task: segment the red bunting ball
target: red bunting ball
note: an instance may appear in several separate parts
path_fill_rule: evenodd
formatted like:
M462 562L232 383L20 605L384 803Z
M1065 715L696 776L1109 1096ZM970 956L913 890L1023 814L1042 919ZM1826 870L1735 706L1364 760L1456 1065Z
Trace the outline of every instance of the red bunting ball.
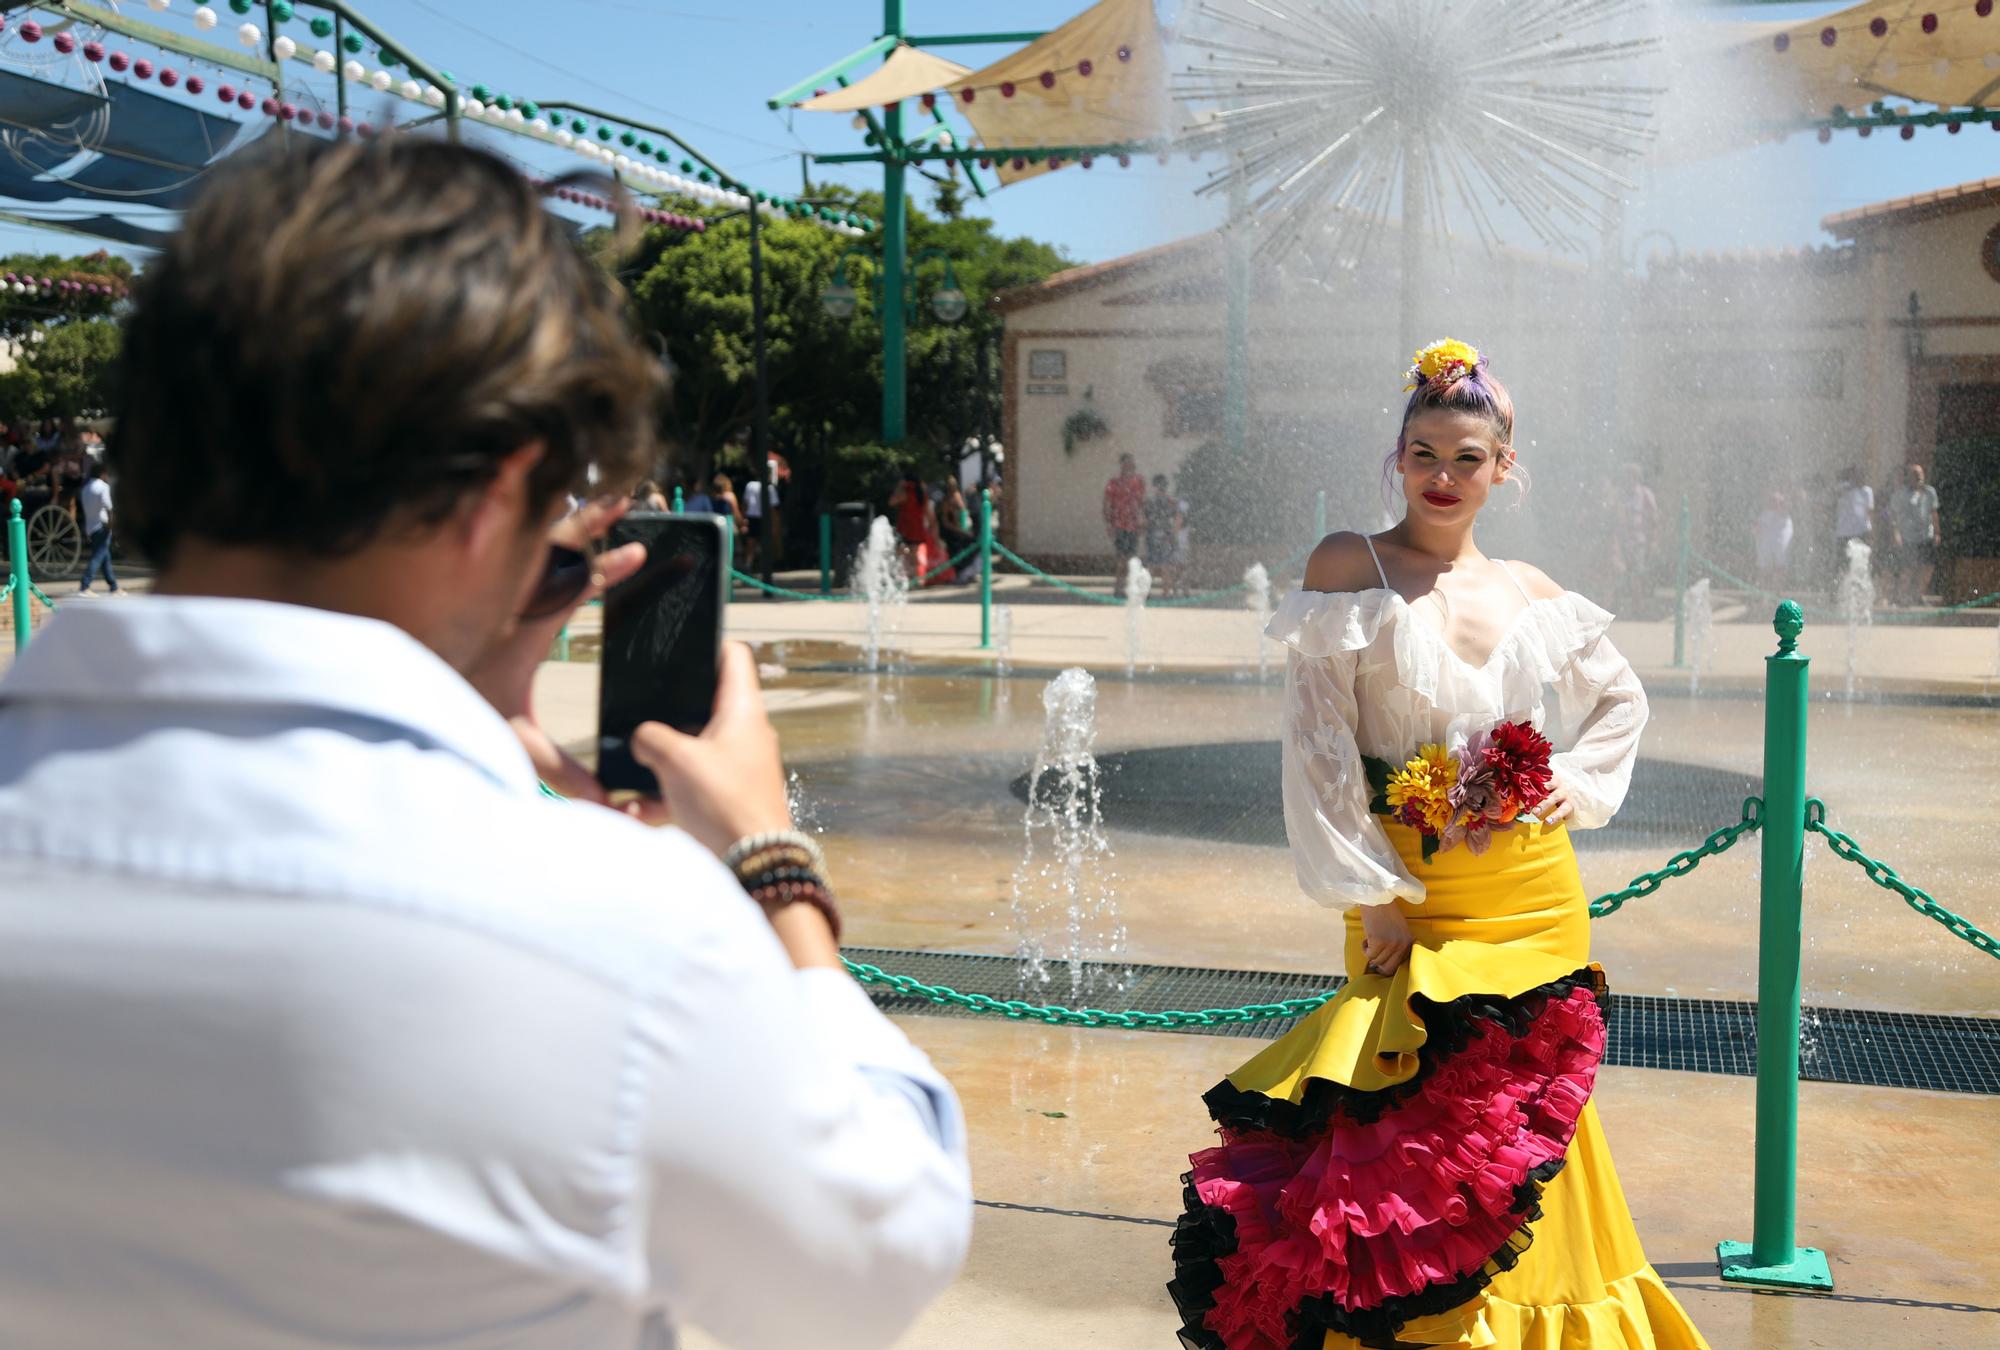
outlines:
M1878 38L1886 36L1888 25L1886 19L1879 16L1870 21L1869 30L1872 35Z
M1977 0L1974 9L1977 16L1981 18L1989 17L1993 10L1993 0Z
M116 72L125 72L130 66L130 59L123 51L112 51L108 58L108 63L111 69Z
M54 49L62 54L68 55L75 50L76 44L73 35L67 32L57 33L53 41Z
M1782 53L1788 50L1790 43L1789 34L1780 33L1773 38L1773 45L1775 50Z
M1117 48L1116 54L1117 58L1121 63L1128 62L1132 59L1132 49L1128 46L1122 45Z
M240 91L237 96L235 101L238 107L247 111L257 106L256 98L250 91Z
M1821 144L1826 144L1830 142L1832 137L1831 128L1822 127L1817 131L1818 139Z
M278 114L281 120L289 122L296 119L299 110L292 104L288 102L279 105Z
M322 109L317 113L316 121L319 127L324 130L331 130L336 125L334 113Z
M1131 165L1131 157L1127 154L1121 153L1118 157L1118 163L1121 168L1129 168Z
M1054 73L1050 71L1044 71L1039 76L1039 81L1044 89L1053 89L1056 83L1056 77Z
M1822 29L1820 39L1823 46L1832 47L1836 44L1838 34L1834 27L1829 26Z
M1003 98L1012 98L1016 91L1016 86L1010 81L1003 81L999 86L999 92Z
M1094 65L1089 59L1079 60L1076 68L1077 74L1082 77L1089 77L1094 72Z
M364 139L371 139L377 135L377 130L372 123L365 122L359 122L356 128L357 134Z
M1088 155L1080 156L1079 164L1082 169L1087 170L1091 168L1093 163L1093 158Z
M21 37L25 42L32 43L39 42L44 32L39 24L31 20L23 24L19 31Z
M204 80L196 75L189 75L185 81L185 87L188 94L198 95L205 91L206 85Z
M220 102L227 103L236 102L237 92L233 86L225 83L217 88L217 97Z
M1959 134L1961 130L1961 123L1956 121L1948 122L1946 126L1948 134L1955 135Z
M991 159L986 157L981 157L978 162L980 168L989 170L993 167Z
M964 103L970 104L974 101L976 91L971 88L967 88L961 91L961 98Z
M281 105L274 96L266 96L259 105L261 111L268 116L275 116L279 113Z
M1017 172L1023 171L1026 166L1026 162L1024 158L1016 157L1012 162L1012 168Z
M180 75L171 68L163 68L159 71L158 78L160 83L163 87L172 88L180 84Z
M133 62L132 73L137 79L144 80L150 79L154 72L154 66L150 61L143 59Z
M356 123L350 118L343 116L337 120L336 129L338 134L344 136L354 133Z
M1922 31L1927 34L1932 34L1936 32L1938 25L1938 16L1934 13L1925 13L1920 20Z
M934 111L936 104L936 95L933 93L927 93L922 95L920 101L923 108L927 111Z
M101 62L104 58L106 53L105 49L100 43L90 42L85 44L82 50L86 59L92 62Z
M1858 134L1860 138L1865 139L1869 137L1872 133L1873 127L1866 125L1858 127Z
M1907 141L1913 139L1915 132L1915 126L1906 124L1902 127L1900 132L1901 138Z

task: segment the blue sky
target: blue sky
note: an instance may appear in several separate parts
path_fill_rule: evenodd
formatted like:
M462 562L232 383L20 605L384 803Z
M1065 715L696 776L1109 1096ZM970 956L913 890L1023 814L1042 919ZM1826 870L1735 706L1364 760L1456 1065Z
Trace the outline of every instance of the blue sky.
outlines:
M797 191L801 150L848 151L862 148L845 117L767 111L765 98L874 37L881 21L880 0L560 0L365 0L364 12L413 50L467 82L477 80L540 99L566 97L666 123L744 179L780 191ZM1679 248L1770 247L1821 241L1818 221L1831 211L2000 172L2000 136L1979 128L1954 138L1935 128L1907 143L1889 134L1861 141L1850 133L1823 147L1808 137L1743 150L1696 167L1659 173L1638 224L1667 231ZM1008 189L975 208L993 216L1004 231L1054 240L1080 261L1100 260L1198 231L1216 222L1214 209L1192 197L1202 169L1179 162L1164 168L1147 159L1129 170L1072 168ZM1020 0L976 5L950 0L906 0L910 25L920 31L1050 27L1082 8L1082 0ZM80 241L6 225L0 247L74 249ZM1824 13L1828 5L1765 6L1738 12L1761 21ZM1755 212L1718 211L1730 184L1759 188ZM816 168L813 176L865 186L879 184L879 170ZM945 53L977 66L1006 49L959 48ZM174 0L173 12L186 13L195 0ZM285 29L308 42L302 21ZM147 18L140 0L121 1ZM227 26L237 21L218 0Z

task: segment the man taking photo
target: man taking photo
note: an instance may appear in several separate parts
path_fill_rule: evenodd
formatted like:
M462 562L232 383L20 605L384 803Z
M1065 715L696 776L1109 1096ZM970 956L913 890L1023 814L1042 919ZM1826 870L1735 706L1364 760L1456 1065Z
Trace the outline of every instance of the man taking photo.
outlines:
M563 514L568 494L623 494L651 463L657 363L626 332L615 287L568 243L527 182L497 157L399 136L365 145L306 141L221 171L136 290L109 458L119 478L119 527L162 567L155 597L58 614L0 685L0 1324L18 1346L669 1346L682 1322L742 1346L885 1347L955 1274L970 1230L962 1126L952 1091L841 969L818 851L791 830L778 751L746 651L729 648L712 722L700 737L642 727L634 751L662 782L664 801L614 810L534 723L532 673L573 608L641 565L637 545L574 565L581 552L619 508ZM772 857L787 859L788 886L748 888ZM537 773L575 798L546 800Z

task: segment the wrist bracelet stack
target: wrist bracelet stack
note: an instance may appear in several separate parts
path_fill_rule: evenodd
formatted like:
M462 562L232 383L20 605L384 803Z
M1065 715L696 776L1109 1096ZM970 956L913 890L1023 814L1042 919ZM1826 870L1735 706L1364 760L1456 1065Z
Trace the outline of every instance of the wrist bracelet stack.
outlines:
M795 830L758 833L740 839L727 850L722 860L750 896L769 913L796 903L807 903L820 911L827 921L837 944L841 933L841 919L825 875L824 854L811 838Z

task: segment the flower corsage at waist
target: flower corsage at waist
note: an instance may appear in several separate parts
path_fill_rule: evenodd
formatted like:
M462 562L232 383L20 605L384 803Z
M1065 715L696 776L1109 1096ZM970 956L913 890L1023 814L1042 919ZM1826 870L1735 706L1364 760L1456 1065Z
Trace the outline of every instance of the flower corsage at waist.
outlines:
M1498 724L1473 736L1456 755L1441 744L1426 744L1399 768L1373 756L1362 756L1372 794L1369 810L1399 820L1421 834L1423 859L1428 862L1436 852L1463 843L1475 856L1487 850L1494 832L1511 829L1517 818L1536 809L1551 793L1550 743L1527 721Z

